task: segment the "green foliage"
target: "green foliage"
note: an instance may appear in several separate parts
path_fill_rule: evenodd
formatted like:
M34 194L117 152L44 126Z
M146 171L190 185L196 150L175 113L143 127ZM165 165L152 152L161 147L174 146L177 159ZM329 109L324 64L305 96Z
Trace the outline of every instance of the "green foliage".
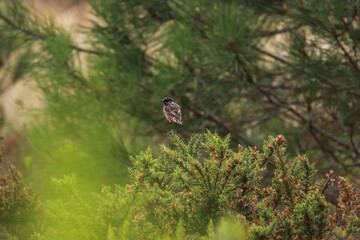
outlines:
M21 1L4 1L0 3L0 65L11 57L18 57L0 76L9 78L12 84L26 77L35 81L42 94L43 108L35 113L36 123L27 128L28 151L25 162L30 178L42 195L41 227L34 227L33 239L104 239L175 238L187 237L217 239L241 225L252 239L316 239L356 237L359 228L358 201L350 185L344 180L338 181L341 190L339 204L336 208L325 201L324 194L333 181L329 175L322 180L316 180L314 167L304 155L289 159L287 153L306 152L311 159L318 159L320 167L329 167L331 158L337 169L357 179L359 162L359 54L359 1L330 0L325 2L313 0L255 1L158 0L142 1L94 0L90 2L96 20L81 30L88 45L86 49L77 44L73 36L50 19L34 16ZM149 149L131 160L130 176L133 182L127 186L104 187L95 207L86 203L94 201L89 192L98 190L103 184L123 184L129 181L125 170L130 156L164 136L169 127L161 112L159 99L171 95L182 107L184 118L179 134L192 137L186 142L176 135L171 135L171 145L162 147L162 153L155 154ZM13 192L17 179L9 175L14 183L3 204L7 209L3 214L13 219L19 205L33 206ZM264 137L278 132L286 133L290 143L286 150L284 137L272 138L261 149L247 147L261 142ZM212 133L191 135L204 129L216 130L220 136L233 135L224 139ZM10 238L14 231L7 229L0 232L4 238ZM238 141L245 146L239 150L232 150ZM232 219L222 222L224 215Z
M10 235L6 229L7 228L3 228L1 229L0 230L0 238L4 240L11 240L16 239L14 238Z
M248 238L245 230L243 226L238 222L234 221L234 219L224 218L220 220L217 228L215 229L211 220L207 229L208 235L201 237L201 240L236 240L240 239L244 240ZM109 226L106 240L123 240L134 239L135 236L131 230L126 226L122 226L119 231L118 236L114 233L114 229L111 227L111 223ZM176 227L175 234L164 234L156 238L158 240L180 240L187 239L184 230L182 226L182 221L180 220ZM126 224L127 222L123 223Z
M104 188L99 198L98 218L106 230L110 223L113 233L124 230L124 225L133 232L130 238L143 239L153 239L165 235L174 237L178 235L179 224L182 224L186 238L197 238L207 235L211 240L215 234L208 230L213 225L220 235L225 236L220 228L228 226L221 223L222 217L231 216L235 224L241 224L252 239L328 239L338 235L337 231L354 236L358 233L359 221L357 216L360 206L351 186L341 177L339 184L341 190L339 204L336 208L327 203L324 196L327 187L335 181L328 173L322 181L316 181L314 165L304 156L289 158L286 152L286 141L282 134L265 142L262 152L256 148L240 148L236 151L229 148L229 137L223 138L209 132L205 134L195 134L186 142L177 135L170 134L171 146L163 146L161 152L155 157L149 149L132 159L133 166L129 170L134 183L125 187ZM271 186L264 186L262 179L269 165L275 167Z
M70 175L65 175L61 178L53 178L52 185L58 194L50 200L44 201L41 208L40 214L36 220L38 224L41 228L38 227L33 229L32 240L51 240L72 239L95 240L104 238L99 238L97 233L98 227L94 220L96 211L93 203L94 198L79 191L79 186L77 186L77 179L75 174Z
M130 142L124 142L119 134L122 130L108 123L94 120L92 124L77 125L79 123L69 124L56 120L46 118L47 126L34 126L28 129L27 136L33 140L27 144L27 148L31 150L27 152L26 159L31 159L27 169L30 173L29 179L36 184L36 188L41 192L43 198L53 197L55 193L52 181L52 178L61 178L65 175L77 174L77 185L80 191L98 191L104 184L121 183L125 182L127 177L126 166L128 162L128 151L135 151L136 147L132 147Z
M290 0L282 1L187 1L165 1L161 0L143 1L105 1L92 0L90 4L96 18L89 27L81 29L90 47L86 49L76 45L70 34L50 20L29 16L27 8L19 2L9 1L1 5L2 55L6 56L15 51L23 54L22 60L15 69L22 69L19 77L30 71L44 95L46 110L53 118L62 120L65 128L73 127L74 123L89 125L104 121L116 125L121 117L127 127L135 119L139 124L134 131L143 136L164 135L167 127L161 113L160 99L169 94L181 104L184 114L184 122L181 133L186 136L205 128L215 130L224 136L230 132L235 140L247 145L253 145L268 135L286 131L290 140L289 152L306 152L323 160L325 165L330 156L341 167L358 165L359 123L357 119L359 112L359 39L360 33L358 23L359 1L332 0L327 2Z

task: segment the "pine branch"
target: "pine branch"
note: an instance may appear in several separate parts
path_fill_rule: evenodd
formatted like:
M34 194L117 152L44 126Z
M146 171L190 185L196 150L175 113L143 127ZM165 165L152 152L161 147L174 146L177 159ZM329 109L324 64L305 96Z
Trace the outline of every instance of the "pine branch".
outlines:
M291 63L280 57L276 56L273 54L266 51L255 46L251 46L251 48L268 56L282 63L290 65Z
M330 30L330 31L334 38L337 43L348 60L349 62L357 72L360 72L358 65L358 63L353 59L352 58L349 53L348 53L343 45L340 40L338 35L336 34L335 30L331 29Z
M353 130L354 126L353 125L348 128L350 128L349 133L350 142L358 158L359 156L360 158L360 152L356 145L355 144L353 137L354 129Z
M305 117L299 112L292 107L288 102L281 98L280 97L279 95L272 92L262 87L254 80L252 75L249 70L247 64L241 61L239 63L243 64L247 77L250 83L252 83L256 88L257 89L266 96L270 103L287 109L295 115L302 123L307 122L307 118ZM310 121L310 126L316 130L318 132L327 137L333 141L347 149L351 149L351 147L349 144L345 143L334 136L328 133L322 129L317 125L311 122Z
M276 35L279 34L285 33L290 31L295 30L301 27L302 26L300 23L299 25L292 27L282 29L278 30L268 31L263 30L258 32L255 36L258 37L271 37Z
M22 27L18 25L12 21L8 18L0 11L0 19L1 19L13 28L21 32L38 39L45 40L48 38L47 36L39 33ZM75 45L69 45L69 47L77 51L91 54L102 55L108 55L109 53L99 51L95 50L87 49L79 47Z
M29 30L22 27L18 25L17 25L4 15L0 11L0 18L4 21L9 25L15 29L20 31L21 32L31 36L37 38L45 40L46 38L46 36L40 34Z
M255 80L246 63L242 61L237 57L236 59L239 63L243 65L248 81L255 86L257 90L263 94L268 100L272 104L286 109L292 113L299 121L300 123L304 123L308 122L306 117L304 116L298 111L289 104L286 100L282 99L279 95L274 93L259 85ZM343 141L328 133L317 125L310 121L309 124L310 129L312 129L330 139L334 142L343 147L347 150L351 149L351 146ZM320 147L331 155L337 163L341 162L335 157L334 152L327 148L324 148L323 144L319 141L317 141ZM360 165L360 163L355 163L347 165L345 167L356 166Z

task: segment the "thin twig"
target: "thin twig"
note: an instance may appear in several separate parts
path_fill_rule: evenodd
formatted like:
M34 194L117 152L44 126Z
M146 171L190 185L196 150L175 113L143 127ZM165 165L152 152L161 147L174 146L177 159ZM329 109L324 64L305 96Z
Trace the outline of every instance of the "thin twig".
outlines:
M350 63L357 72L360 72L360 71L357 64L352 58L348 52L346 50L339 39L338 35L336 34L334 30L331 29L330 31L343 52Z
M254 145L254 144L238 131L233 128L229 123L221 119L215 115L211 113L210 113L206 115L206 117L207 119L214 122L215 123L219 126L225 129L231 133L236 137L250 145Z
M70 67L67 61L64 61L64 63L62 65L67 71L69 74L71 76L79 82L82 84L80 85L86 86L88 85L86 81L87 80L85 80L80 76L73 71Z
M109 55L109 53L95 50L87 49L82 48L74 45L70 45L71 48L77 51L87 53L99 55Z
M252 79L253 80L249 82L252 82L258 89L258 90L265 94L269 101L274 104L278 106L283 107L287 109L300 119L303 123L307 121L305 117L299 112L289 105L285 100L281 99L278 95L274 94L271 92L266 90L261 87ZM318 132L329 138L340 145L346 148L346 149L350 149L352 147L348 144L347 144L333 136L326 132L317 125L311 122L310 121L310 126L316 130ZM274 102L273 98L275 98L278 102Z
M350 127L349 134L350 142L354 150L356 155L358 156L356 157L360 157L360 153L358 149L355 144L353 137L354 129L353 130L354 126L350 126L349 129Z
M260 86L254 79L246 63L245 63L239 59L237 59L244 67L245 72L247 76L248 81L253 84L256 88L257 89L267 97L268 101L273 104L287 109L300 119L302 123L308 122L307 121L307 120L301 113L296 110L291 106L286 101L282 99L276 94ZM310 126L318 132L322 134L347 149L351 149L350 145L340 140L326 132L314 123L310 122Z
M185 104L186 107L188 108L197 115L205 118L215 123L220 127L224 129L235 137L249 145L254 145L253 143L242 134L240 132L233 128L231 124L224 120L211 113L205 114L204 114L197 110Z
M34 32L24 28L18 25L13 22L8 18L0 12L0 18L15 29L26 34L36 38L45 40L46 38L46 36L39 33Z
M291 64L291 63L280 57L276 56L273 54L266 51L255 46L251 46L251 48L260 52L280 62L285 64L289 64L287 65Z
M285 28L280 30L266 31L265 30L259 31L256 35L255 33L255 37L270 37L275 35L284 33L289 32L289 31L298 29L298 28L302 26L300 24L294 27Z

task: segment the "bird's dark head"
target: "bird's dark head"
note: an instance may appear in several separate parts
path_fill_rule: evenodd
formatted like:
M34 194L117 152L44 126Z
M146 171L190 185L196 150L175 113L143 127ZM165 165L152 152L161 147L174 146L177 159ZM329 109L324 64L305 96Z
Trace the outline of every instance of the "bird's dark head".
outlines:
M165 104L163 105L168 105L173 103L175 101L173 99L169 97L165 97L165 98L161 100L159 100Z

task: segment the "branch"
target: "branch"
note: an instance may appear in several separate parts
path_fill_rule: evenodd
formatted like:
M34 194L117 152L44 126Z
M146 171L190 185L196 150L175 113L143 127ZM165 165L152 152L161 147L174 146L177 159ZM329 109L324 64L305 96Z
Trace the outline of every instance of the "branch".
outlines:
M351 144L358 158L359 156L360 158L360 153L358 149L355 144L353 137L354 129L354 125L348 127L351 129L349 131L349 136Z
M357 62L354 61L350 55L346 50L342 44L337 34L336 34L335 30L331 29L330 30L330 31L332 34L337 43L340 47L342 51L343 52L350 63L357 72L360 72L360 70L359 70Z
M13 22L8 18L0 12L0 19L1 19L13 28L21 32L38 39L45 40L47 39L47 36L30 30L22 27L18 25ZM69 47L77 51L82 52L99 55L108 55L109 53L99 51L95 50L86 49L79 47L75 45L69 45Z
M260 86L254 79L251 72L246 63L245 63L239 59L238 58L239 63L243 65L245 73L246 73L248 81L256 87L256 89L265 95L269 101L271 103L280 107L286 108L287 109L291 112L303 123L307 122L307 119L299 112L289 105L286 101L282 99L276 94ZM351 149L350 145L340 140L326 132L318 126L310 121L310 127L311 127L318 132L325 136L347 149ZM276 101L273 100L275 99Z
M329 89L336 91L341 91L339 92L343 91L347 93L355 95L356 97L360 97L360 92L356 92L356 90L357 88L352 86L348 87L343 87L335 83L330 81L326 81L326 83L330 85ZM346 81L344 80L346 79L341 79L342 82Z
M267 30L258 31L260 32L256 34L255 37L269 37L279 34L288 32L292 30L298 29L300 26L301 28L301 24L298 25L293 27L285 28L280 30L266 31Z
M211 113L210 113L205 117L209 120L212 121L218 125L219 126L225 129L232 134L232 135L245 142L249 145L255 145L243 135L239 132L234 129L231 125L231 124L225 121L226 120L221 120L220 118L215 115Z
M309 129L311 134L314 138L315 140L323 151L328 153L334 160L336 162L342 166L346 168L344 169L347 170L346 167L346 165L341 162L328 147L324 146L316 134L313 130L310 123L310 129Z
M19 31L36 38L42 39L46 39L46 36L43 35L35 32L33 32L18 25L17 25L9 19L6 17L0 12L0 18L4 21L9 25L13 27L14 29L19 30Z
M67 71L70 76L77 80L82 84L80 85L86 86L88 85L86 81L82 77L78 75L72 70L71 69L67 61L64 61L62 65Z
M259 48L255 46L251 46L251 48L256 50L276 60L282 63L290 65L288 64L292 64L291 63L280 57L273 55L273 54Z
M254 144L242 134L238 131L232 127L232 125L228 122L219 118L219 117L211 113L205 114L202 113L198 110L193 108L186 104L184 104L184 105L197 115L205 118L215 123L220 127L224 129L235 137L249 145L251 145L253 146Z
M82 48L75 45L69 45L69 47L77 51L91 54L102 55L109 55L109 53L95 50L87 49Z

